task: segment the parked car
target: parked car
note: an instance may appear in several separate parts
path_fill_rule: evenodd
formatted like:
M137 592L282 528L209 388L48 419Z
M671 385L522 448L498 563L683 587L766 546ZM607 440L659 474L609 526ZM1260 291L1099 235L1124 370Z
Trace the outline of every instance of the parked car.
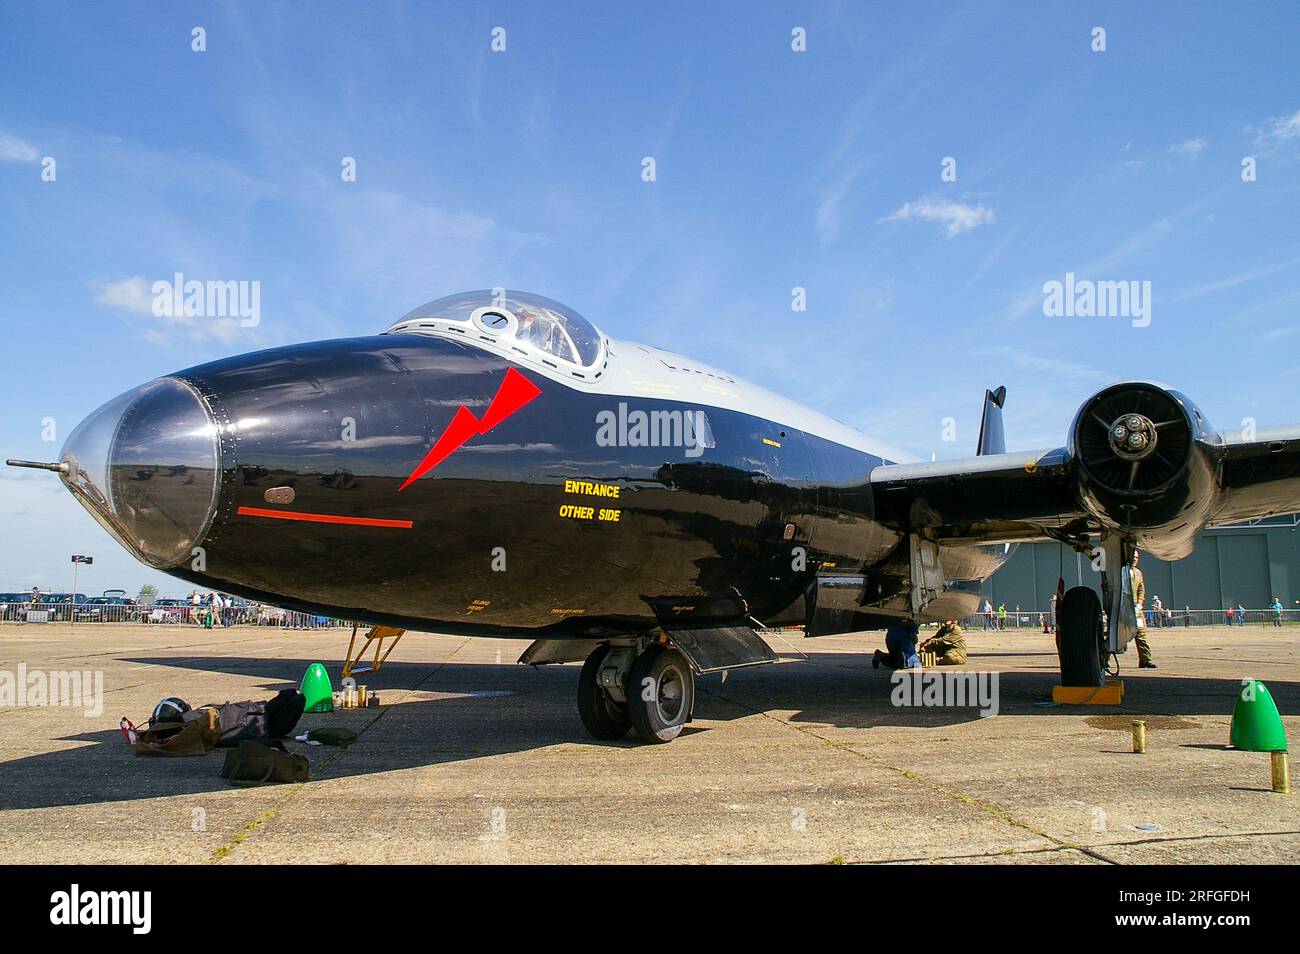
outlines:
M76 611L76 619L80 621L103 622L123 622L131 619L130 607L135 605L135 600L122 596L99 596L86 598L84 605L78 605Z
M22 621L26 619L26 613L31 600L30 591L21 593L0 593L0 619L7 621Z
M70 622L73 618L74 610L79 612L78 607L87 602L87 596L82 593L51 593L43 596L39 609L49 611L49 621L56 622Z
M146 608L147 612L143 615L143 621L147 623L179 623L188 620L190 603L187 599L169 598L157 599Z

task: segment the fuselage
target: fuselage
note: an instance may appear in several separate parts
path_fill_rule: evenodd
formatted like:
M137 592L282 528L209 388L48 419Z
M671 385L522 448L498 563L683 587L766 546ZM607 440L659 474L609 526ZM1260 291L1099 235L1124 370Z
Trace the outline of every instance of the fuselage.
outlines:
M672 621L753 618L770 625L804 622L818 578L856 579L897 551L902 536L875 521L868 478L874 466L913 459L834 420L716 369L646 346L600 337L591 363L553 361L545 353L455 329L455 322L405 321L383 335L295 345L223 359L167 376L167 400L125 401L108 453L104 490L77 493L137 556L200 586L323 614L413 628L488 635L582 637L643 630ZM194 451L176 453L164 430L191 430L198 415L177 389L188 390L209 422L214 448L210 473ZM1001 562L994 550L969 548L950 565L959 579L978 580ZM64 456L86 455L73 435ZM163 418L154 437L148 418ZM203 521L186 514L207 506Z

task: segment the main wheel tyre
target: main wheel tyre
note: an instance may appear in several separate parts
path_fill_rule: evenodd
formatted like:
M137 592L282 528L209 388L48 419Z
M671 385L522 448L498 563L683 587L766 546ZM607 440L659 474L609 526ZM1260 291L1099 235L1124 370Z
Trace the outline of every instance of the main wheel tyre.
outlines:
M615 702L599 684L598 679L599 671L610 650L609 644L601 644L592 651L583 664L578 683L578 709L582 722L590 734L598 740L611 741L623 738L630 726L625 705Z
M678 650L661 645L654 645L636 659L631 668L628 689L628 716L640 740L653 744L670 742L678 736L691 715L694 701L693 675L688 661Z
M1103 686L1102 645L1102 613L1100 600L1095 591L1086 587L1073 587L1066 592L1058 611L1058 650L1062 683L1066 686Z

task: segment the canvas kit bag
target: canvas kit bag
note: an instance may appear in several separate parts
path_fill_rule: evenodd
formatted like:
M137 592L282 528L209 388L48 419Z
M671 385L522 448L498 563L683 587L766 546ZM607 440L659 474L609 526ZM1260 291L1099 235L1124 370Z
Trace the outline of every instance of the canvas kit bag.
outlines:
M217 746L219 737L219 717L217 709L204 708L185 713L181 722L151 724L140 730L136 730L124 719L124 733L130 725L129 737L136 736L133 746L136 756L189 756L202 755L213 750Z
M236 786L254 786L270 784L297 783L308 781L309 762L305 757L249 740L239 742L238 747L227 753L221 775Z

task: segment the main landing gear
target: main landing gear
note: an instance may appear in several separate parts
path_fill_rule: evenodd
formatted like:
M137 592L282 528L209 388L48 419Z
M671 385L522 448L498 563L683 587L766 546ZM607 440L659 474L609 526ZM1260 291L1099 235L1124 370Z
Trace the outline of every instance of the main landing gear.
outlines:
M1134 569L1136 542L1114 534L1103 534L1095 547L1084 537L1072 542L1073 548L1095 560L1100 557L1101 598L1089 587L1077 586L1066 591L1058 609L1058 631L1057 642L1063 686L1095 687L1104 685L1109 655L1125 652L1128 643L1138 635L1138 609L1135 603Z
M690 720L695 700L694 678L690 662L684 654L670 644L659 642L644 645L639 641L631 644L600 643L590 654L583 665L578 684L578 707L583 723L594 738L608 741L623 738L631 728L641 741L655 744L673 741Z
M1067 591L1058 608L1058 629L1057 642L1063 686L1080 686L1087 687L1103 685L1105 667L1104 662L1108 653L1105 631L1102 624L1102 605L1097 593L1089 587L1077 586Z

